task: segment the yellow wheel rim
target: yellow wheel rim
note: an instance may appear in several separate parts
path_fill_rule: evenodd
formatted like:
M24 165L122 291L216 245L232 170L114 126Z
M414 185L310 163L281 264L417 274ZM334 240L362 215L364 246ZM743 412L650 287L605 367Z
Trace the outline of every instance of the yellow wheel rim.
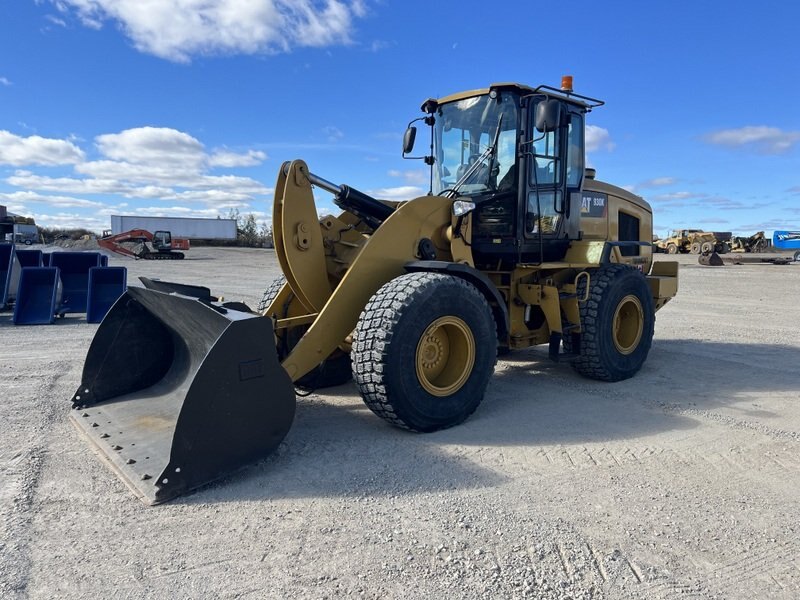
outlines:
M642 337L644 325L644 314L641 302L635 295L626 295L618 305L615 312L613 320L613 339L616 349L622 354L629 355L637 348Z
M463 320L453 316L444 316L431 323L422 335L418 343L416 353L416 372L418 380L424 389L433 396L446 397L458 391L468 379L474 367L476 346L472 332Z

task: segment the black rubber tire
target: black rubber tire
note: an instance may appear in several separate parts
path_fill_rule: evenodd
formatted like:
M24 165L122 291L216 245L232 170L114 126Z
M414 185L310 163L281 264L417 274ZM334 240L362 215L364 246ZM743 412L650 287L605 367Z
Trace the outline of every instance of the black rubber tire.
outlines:
M262 312L269 306L280 291L286 282L285 276L281 275L270 283L265 290L259 303L257 311Z
M673 255L678 253L678 248L676 244L671 243L667 245L666 249L666 253Z
M350 381L352 377L351 359L349 353L338 350L309 373L298 379L295 383L298 387L310 389L319 389L341 385ZM281 275L270 283L267 287L258 306L258 312L264 311L272 302L286 282L285 276ZM296 333L287 340L285 351L290 351L296 344L305 329L295 328ZM278 358L283 359L284 355Z
M700 254L701 252L701 246L700 242L693 242L690 247L690 253L693 254Z
M580 305L581 326L582 330L579 356L572 363L573 368L583 376L594 379L613 382L630 378L638 372L646 359L652 344L655 319L654 305L646 279L640 271L626 265L612 264L590 271L591 285L589 299ZM620 302L629 295L635 296L641 304L643 316L643 328L637 347L628 354L621 353L614 344L612 331L615 312ZM563 341L565 353L572 353L572 340L568 334ZM582 298L585 293L586 281L583 277L578 286L577 295Z
M708 241L701 243L701 253L710 253L714 251L715 251L715 247L714 243Z
M793 260L796 262L800 262L800 250L799 250L794 253Z
M496 325L486 298L471 284L460 278L440 273L418 272L403 275L391 280L375 293L360 316L355 332L352 353L353 375L365 403L375 414L395 426L416 432L430 432L454 426L464 421L475 411L482 400L496 362L497 346ZM447 397L430 394L419 381L416 366L418 345L429 326L442 317L455 317L467 326L474 341L474 360L471 372L461 386Z

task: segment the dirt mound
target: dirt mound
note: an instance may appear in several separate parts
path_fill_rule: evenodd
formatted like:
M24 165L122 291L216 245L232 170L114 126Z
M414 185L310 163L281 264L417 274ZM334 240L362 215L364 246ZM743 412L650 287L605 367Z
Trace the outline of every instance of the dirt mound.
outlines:
M98 252L109 257L119 256L100 246L95 238L91 239L69 240L57 240L44 251L52 252L67 251L74 252L79 251Z

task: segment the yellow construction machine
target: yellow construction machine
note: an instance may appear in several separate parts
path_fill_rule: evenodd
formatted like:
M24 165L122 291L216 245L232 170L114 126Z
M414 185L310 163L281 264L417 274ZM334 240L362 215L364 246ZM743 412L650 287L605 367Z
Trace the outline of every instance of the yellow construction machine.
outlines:
M593 169L585 169L585 117L603 102L573 92L570 78L560 88L503 83L423 102L423 115L408 125L402 154L412 154L419 120L430 137L430 153L417 157L430 167L430 193L406 202L383 201L315 175L301 159L280 166L273 206L274 242L283 276L267 288L260 310L214 300L206 289L158 282L157 289L131 287L112 308L98 330L87 355L81 385L73 397L72 419L137 495L150 505L168 500L268 454L282 441L293 421L297 387L312 389L353 380L367 407L393 425L420 433L456 426L477 410L490 380L499 353L547 344L549 359L568 362L582 376L612 382L632 377L643 365L653 340L655 313L678 292L678 262L652 261L652 209L642 198L595 178ZM331 193L342 214L319 218L313 199L314 187Z
M716 253L723 254L730 251L731 232L710 232L694 229L672 230L667 238L656 240L654 250L671 254L685 253L700 254Z

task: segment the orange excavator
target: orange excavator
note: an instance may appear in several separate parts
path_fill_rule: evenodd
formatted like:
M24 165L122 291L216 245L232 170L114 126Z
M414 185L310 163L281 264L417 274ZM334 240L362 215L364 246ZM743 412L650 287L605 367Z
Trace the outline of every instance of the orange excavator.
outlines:
M104 236L96 241L103 248L119 254L139 259L158 260L175 260L184 258L184 253L177 250L189 250L189 240L173 238L169 231L158 231L154 233L141 229L136 229L112 235L110 231L104 231Z

